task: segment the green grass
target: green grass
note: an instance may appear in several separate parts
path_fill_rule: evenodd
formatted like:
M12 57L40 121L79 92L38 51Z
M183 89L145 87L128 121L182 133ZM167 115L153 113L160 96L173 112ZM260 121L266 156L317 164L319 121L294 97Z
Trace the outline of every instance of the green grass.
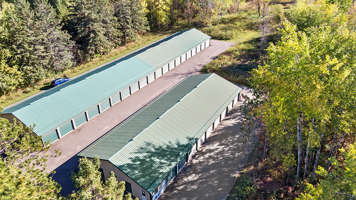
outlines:
M213 39L222 39L236 43L233 47L226 51L213 61L204 67L203 72L216 73L233 82L248 85L247 79L250 70L257 67L260 62L261 51L259 46L261 35L260 26L262 19L258 17L258 15L255 9L246 9L240 10L238 13L214 19L211 27L203 28L203 31L212 36Z
M44 80L40 81L32 87L30 87L11 92L12 93L8 95L4 95L0 97L0 110L2 110L6 107L15 103L23 100L42 91L41 88L48 86L53 79L57 77L61 77L66 76L72 78L76 77L100 66L104 64L112 61L130 53L131 52L137 50L154 42L169 36L173 32L164 32L162 33L148 33L144 35L139 37L135 42L132 42L126 45L113 50L109 54L98 57L87 63L79 65L70 69L64 71L64 72L56 74L51 74Z

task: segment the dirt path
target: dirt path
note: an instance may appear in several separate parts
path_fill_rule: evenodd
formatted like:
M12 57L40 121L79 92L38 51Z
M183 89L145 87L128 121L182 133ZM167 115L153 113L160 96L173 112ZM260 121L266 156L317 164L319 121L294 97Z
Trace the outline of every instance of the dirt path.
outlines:
M210 47L205 49L195 56L191 58L144 88L140 90L95 118L53 144L50 151L54 154L55 150L61 151L61 156L50 158L47 163L47 171L57 171L53 178L62 185L62 194L65 195L70 193L73 189L73 185L70 178L73 171L76 170L78 159L75 155L92 143L145 105L183 80L184 78L193 74L199 73L203 66L210 62L233 45L232 43L220 41L212 40Z
M252 149L254 143L253 139L248 136L247 132L244 128L244 118L242 108L243 103L239 102L218 127L207 141L195 155L192 160L183 170L172 184L168 186L168 187L160 200L219 200L226 199L232 188L239 170L243 168L246 162L249 153ZM242 93L250 95L251 93L245 88Z

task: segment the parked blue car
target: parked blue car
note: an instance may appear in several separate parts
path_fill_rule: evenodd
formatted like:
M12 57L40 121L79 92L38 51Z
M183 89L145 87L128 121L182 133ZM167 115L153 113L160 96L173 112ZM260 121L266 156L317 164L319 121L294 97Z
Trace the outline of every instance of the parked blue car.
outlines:
M54 87L64 83L70 80L70 78L60 78L53 80L51 84L52 87Z

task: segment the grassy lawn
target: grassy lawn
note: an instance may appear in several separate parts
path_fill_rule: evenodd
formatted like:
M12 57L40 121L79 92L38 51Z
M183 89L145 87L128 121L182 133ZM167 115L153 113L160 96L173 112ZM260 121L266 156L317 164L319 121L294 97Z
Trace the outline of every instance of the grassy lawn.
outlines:
M131 52L141 48L154 42L164 38L173 33L169 32L164 32L162 33L148 33L144 35L139 37L135 42L130 43L126 45L113 50L109 54L102 56L98 57L89 62L75 67L58 74L53 74L44 80L38 82L35 86L23 89L19 89L16 91L10 92L12 93L8 95L4 95L0 97L0 110L2 110L6 107L10 105L23 100L27 98L40 92L49 85L52 80L57 77L61 77L66 76L72 78L82 74L98 67L104 64L119 58L130 53Z
M264 53L264 48L261 48L261 38L262 38L260 26L262 22L262 18L259 17L256 9L252 9L247 7L240 10L238 13L214 19L213 26L204 28L203 31L209 34L215 39L222 39L234 42L234 46L222 54L213 61L204 67L203 72L216 73L233 82L248 85L247 77L249 77L249 71L261 64L262 57Z

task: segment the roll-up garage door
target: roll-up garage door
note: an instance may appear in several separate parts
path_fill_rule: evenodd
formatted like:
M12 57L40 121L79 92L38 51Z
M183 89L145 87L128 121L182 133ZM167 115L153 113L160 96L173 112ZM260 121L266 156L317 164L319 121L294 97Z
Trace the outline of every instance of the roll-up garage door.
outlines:
M86 118L85 113L81 113L81 114L75 117L74 119L76 127L78 127L85 123L86 122Z
M167 73L169 71L168 66L168 64L167 64L165 65L164 65L162 69L163 69L163 74Z
M148 83L150 83L154 81L154 72L153 72L149 74L148 77Z
M207 129L206 134L207 132L207 136L208 138L211 134L213 130L213 126L211 126Z
M194 48L190 51L192 52L192 56L195 56L196 54L196 48Z
M175 68L175 64L174 60L170 62L169 65L169 70L171 70Z
M69 121L64 124L60 126L60 132L62 137L64 136L73 130L74 130L72 124L72 123L73 122Z
M157 79L162 76L162 69L160 68L155 71L155 75L156 79Z
M56 130L51 130L51 131L46 133L42 135L41 134L42 140L43 142L51 144L52 143L56 141L57 139L58 141L58 137L57 132Z
M147 77L145 77L139 80L140 89L141 88L142 88L146 86L147 84Z
M120 94L120 92L118 92L113 95L112 96L112 103L113 105L121 101Z
M199 53L201 49L201 46L199 44L196 48L196 52Z
M135 82L130 85L131 90L131 94L132 94L139 90L138 82Z
M186 61L186 54L182 54L184 55L181 55L181 61L182 63Z
M221 115L221 119L223 120L226 116L226 110L225 108Z
M175 59L175 67L177 67L180 63L180 57L179 57Z
M207 40L205 46L208 47L210 46L210 40Z
M215 126L214 129L216 129L217 128L220 122L220 116L215 120L214 125Z
M121 91L121 96L122 100L128 97L129 95L130 97L130 94L129 87L127 87L122 90Z
M99 114L98 106L96 105L94 106L89 109L88 110L89 119L91 119L95 117L95 116Z
M191 50L189 50L186 54L187 60L191 58Z
M110 108L110 103L109 99L104 100L100 105L101 109L101 112L103 112L109 108Z

